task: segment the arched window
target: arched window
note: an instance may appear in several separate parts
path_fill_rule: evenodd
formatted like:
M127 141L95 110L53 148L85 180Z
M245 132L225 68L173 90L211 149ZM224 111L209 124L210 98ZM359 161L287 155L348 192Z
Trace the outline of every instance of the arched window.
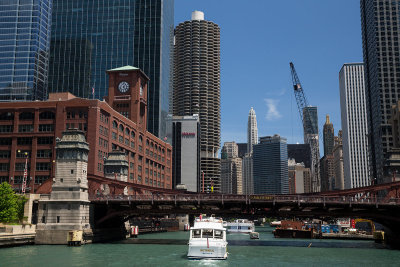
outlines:
M133 131L131 131L131 137L134 138L135 138L135 132Z
M34 118L34 113L30 112L23 112L19 114L19 119L22 120L33 120Z
M118 128L118 123L115 121L113 121L113 128L116 129Z
M119 126L119 131L123 132L124 130L124 128L122 124L120 125Z
M125 128L125 133L128 138L130 134L130 130L127 128Z
M141 135L139 137L139 142L142 143L143 139Z
M0 120L13 120L14 118L14 113L10 112L3 112L5 113L1 113L0 116Z
M51 119L55 119L55 113L50 111L44 111L39 114L39 119L42 120Z
M146 145L149 146L149 140L146 140Z

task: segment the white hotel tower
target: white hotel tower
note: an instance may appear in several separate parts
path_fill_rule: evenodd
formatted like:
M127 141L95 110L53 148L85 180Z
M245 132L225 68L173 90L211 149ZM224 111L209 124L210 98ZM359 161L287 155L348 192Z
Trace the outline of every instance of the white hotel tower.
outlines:
M256 115L252 106L248 116L247 139L247 152L242 160L242 177L243 181L242 182L243 194L254 194L253 168L253 145L258 144L258 131L257 126Z
M341 114L341 118L343 134L343 151L344 173L344 185L345 189L360 187L370 185L368 155L368 141L367 137L368 129L367 121L366 98L364 79L364 63L349 63L342 66L339 75L340 94Z
M256 115L254 110L252 106L251 108L248 115L247 142L247 149L248 153L252 153L254 144L258 144L258 131L257 126Z

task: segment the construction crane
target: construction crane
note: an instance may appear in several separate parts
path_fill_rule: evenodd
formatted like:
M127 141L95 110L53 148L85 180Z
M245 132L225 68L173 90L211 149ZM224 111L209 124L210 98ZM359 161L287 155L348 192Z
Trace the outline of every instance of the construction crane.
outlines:
M294 92L296 99L298 110L303 124L304 136L304 142L310 145L311 153L311 188L312 192L320 192L320 171L319 162L320 158L319 151L319 141L318 122L313 120L316 119L311 114L310 109L308 109L309 105L302 86L299 79L293 63L290 61L290 66Z

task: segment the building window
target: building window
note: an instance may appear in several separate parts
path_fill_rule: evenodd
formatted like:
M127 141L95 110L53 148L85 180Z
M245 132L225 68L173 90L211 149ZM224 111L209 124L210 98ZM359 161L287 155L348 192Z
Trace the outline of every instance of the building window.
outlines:
M125 138L125 145L129 146L129 143L130 145L129 139Z
M50 169L50 163L46 162L40 162L36 163L36 170L39 171L49 171Z
M53 132L54 130L54 125L52 124L42 124L40 125L39 126L39 132Z
M72 168L70 172L72 174L74 174L74 170Z
M20 112L19 119L22 120L33 120L34 118L34 113L30 112L22 112L21 114Z
M133 149L135 146L135 145L134 141L132 141L131 140L130 145Z
M55 114L53 112L47 111L43 111L45 112L41 112L39 115L39 120L44 120L53 119L55 118Z
M9 180L9 177L7 176L0 176L0 183L7 182L8 184Z
M10 151L6 151L2 150L1 152L0 150L0 159L9 158L10 158Z
M112 132L112 139L115 140L117 139L117 134L114 132Z
M133 180L134 178L134 174L132 173L130 173L130 180Z
M51 158L52 156L52 150L37 150L37 158Z
M15 163L15 171L24 171L25 167L25 163ZM27 168L29 166L28 164Z
M18 138L17 139L17 144L20 145L31 145L32 143L32 137L20 137ZM11 145L11 143L8 144Z
M53 137L38 137L37 142L38 145L51 144L53 144Z
M121 125L123 124L119 125L119 130L122 134L124 130L124 129L123 125Z
M9 163L0 163L0 171L8 171L9 169Z
M10 138L0 138L0 145L7 145L7 146L11 145L12 141L12 139Z
M49 179L49 176L42 175L39 175L35 176L35 184L41 184L48 179Z
M138 175L138 179L137 177L138 182L142 182L142 180L141 175Z
M14 184L22 184L23 178L23 176L15 176L14 179Z
M122 143L124 142L123 136L121 135L119 135L119 142Z
M0 133L5 133L12 132L13 130L13 125L0 125Z
M57 216L57 223L60 223L60 216Z
M118 127L118 123L115 121L113 121L113 129L117 129Z
M42 216L42 221L40 222L45 223L46 223L46 217L44 216ZM44 206L45 207L45 203ZM44 208L44 209L45 209L46 208Z

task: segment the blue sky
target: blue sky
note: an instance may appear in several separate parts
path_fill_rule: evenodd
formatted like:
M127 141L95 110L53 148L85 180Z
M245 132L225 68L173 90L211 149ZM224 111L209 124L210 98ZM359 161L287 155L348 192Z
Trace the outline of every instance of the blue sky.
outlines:
M337 0L333 1L313 0L254 0L244 1L222 0L175 0L175 24L190 20L192 10L199 10L205 12L205 19L217 23L221 29L221 145L226 141L246 142L247 117L251 106L256 110L259 136L278 134L288 139L288 143L303 142L302 126L292 89L289 62L293 61L310 105L318 106L320 134L325 120L325 115L329 114L334 125L336 135L341 128L338 72L344 63L362 62L362 49L359 0Z

